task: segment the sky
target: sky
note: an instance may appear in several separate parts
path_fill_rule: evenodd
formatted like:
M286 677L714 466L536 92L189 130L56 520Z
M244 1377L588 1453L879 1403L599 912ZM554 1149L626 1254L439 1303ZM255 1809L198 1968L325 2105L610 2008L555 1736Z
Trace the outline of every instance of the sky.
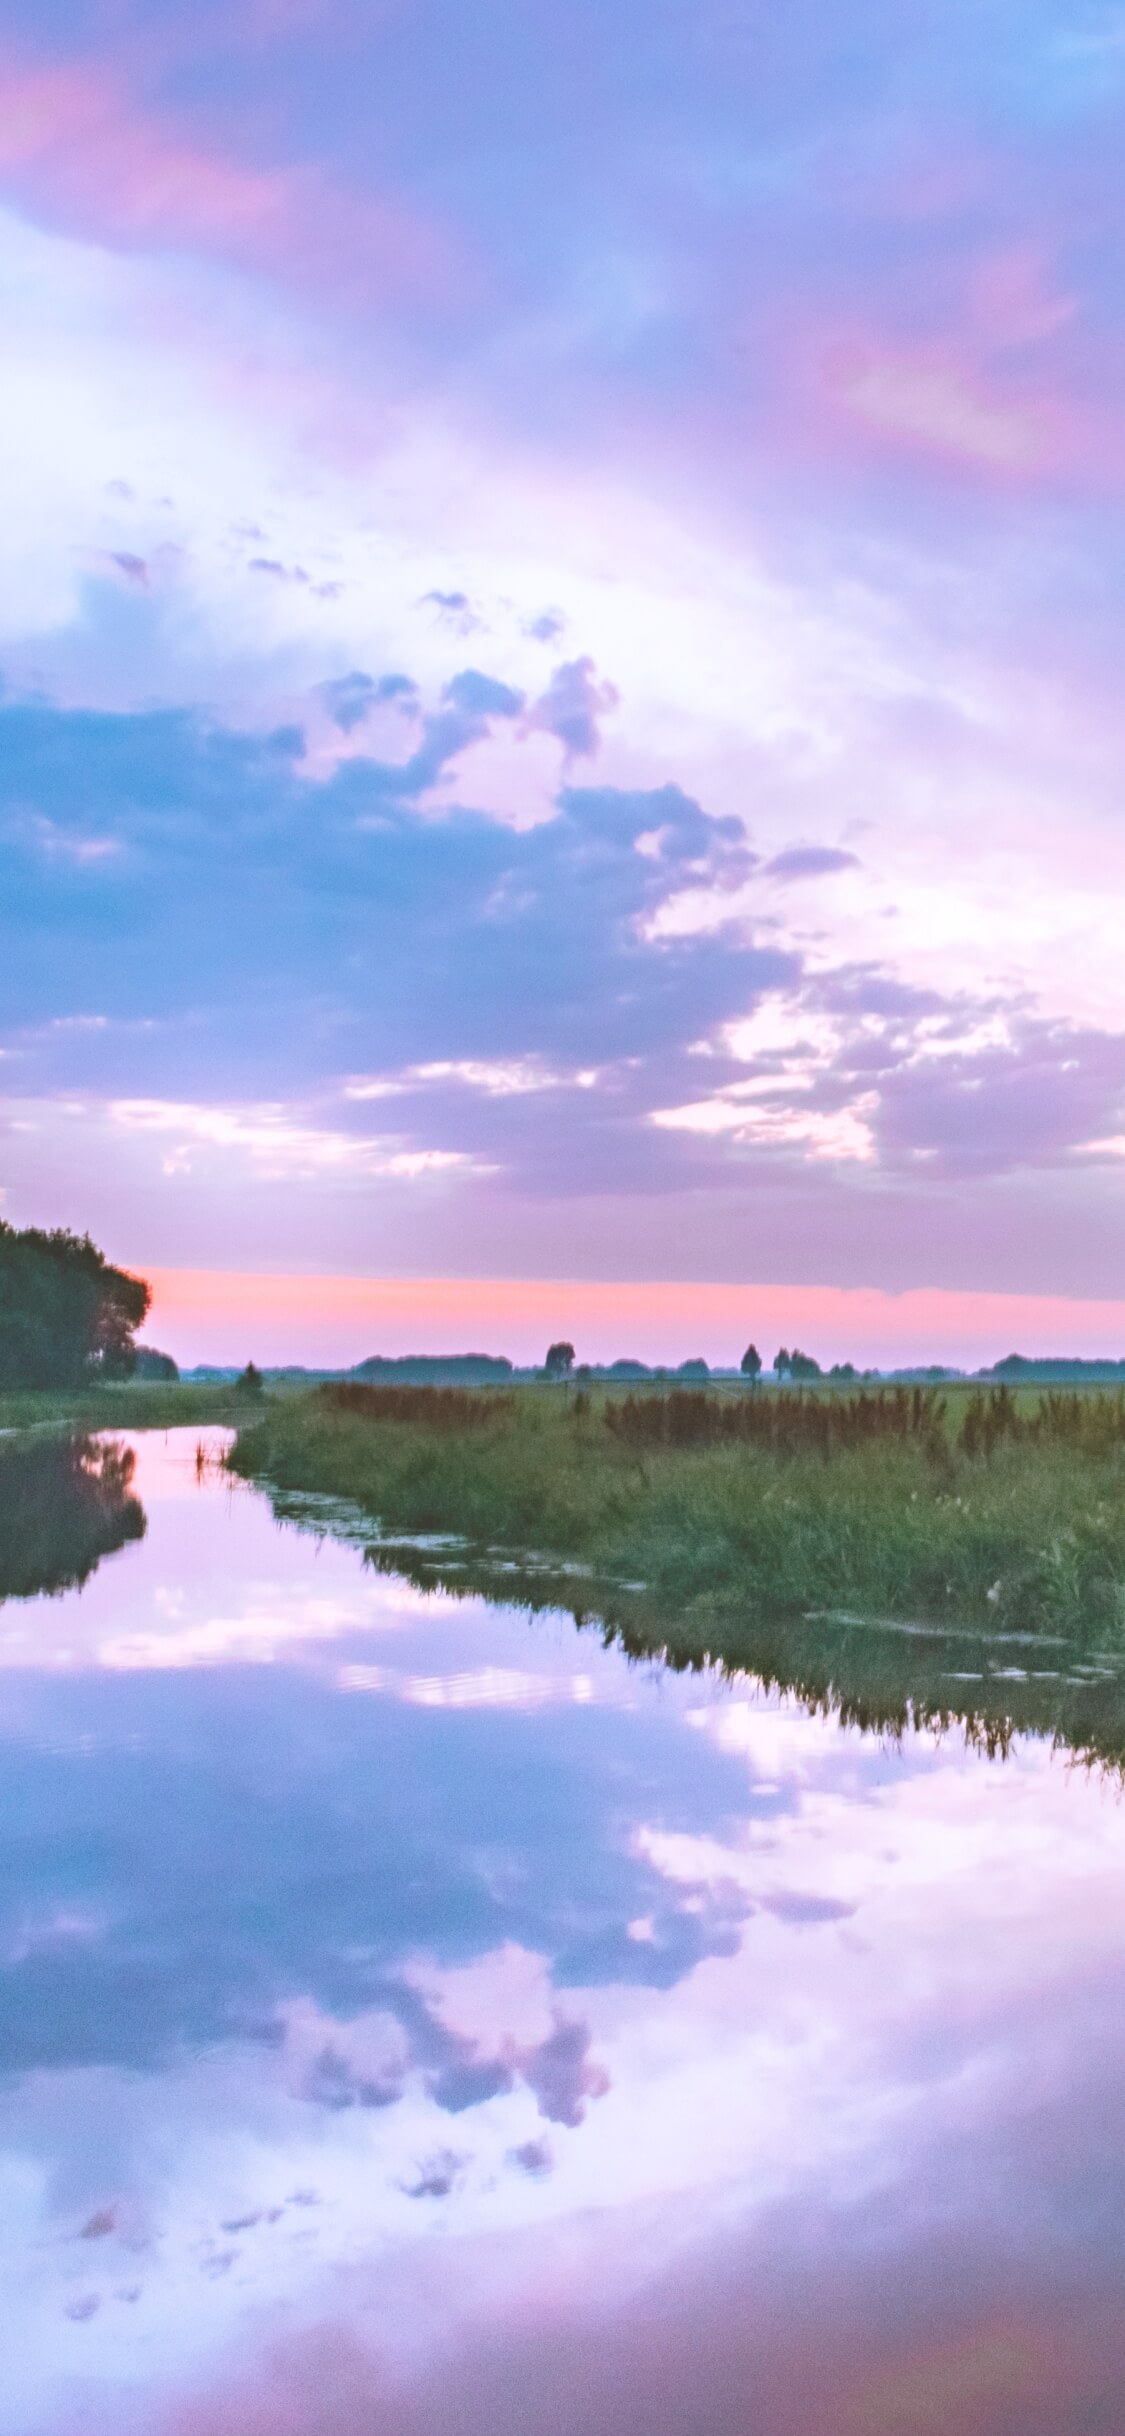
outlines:
M736 1359L757 1324L855 1359L1125 1347L1121 1230L1125 1071L1116 910L1122 892L1120 620L1125 586L1121 135L1125 9L1096 0L793 0L574 0L569 9L406 0L11 0L0 39L0 1209L10 1221L88 1226L113 1257L158 1273L157 1341L195 1295L190 1352L240 1359L253 1311L273 1359L408 1348L370 1302L376 1281L442 1281L440 1323L411 1315L410 1344L479 1341L489 1285L523 1290L532 1336L614 1284L643 1295L627 1347L610 1297L580 1352ZM354 1326L321 1327L324 1281L355 1281Z

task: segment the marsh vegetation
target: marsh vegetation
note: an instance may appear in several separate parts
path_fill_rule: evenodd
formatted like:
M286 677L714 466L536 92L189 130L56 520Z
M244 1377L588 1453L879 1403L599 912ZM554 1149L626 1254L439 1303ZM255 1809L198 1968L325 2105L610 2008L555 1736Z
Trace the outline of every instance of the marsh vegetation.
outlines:
M913 1727L960 1725L972 1742L1002 1752L1017 1731L1035 1731L1116 1770L1125 1763L1125 1397L888 1388L846 1393L585 1395L562 1389L479 1393L336 1385L275 1405L237 1437L230 1466L269 1488L279 1513L332 1528L334 1501L347 1501L351 1537L369 1517L368 1562L432 1586L566 1609L636 1658L656 1655L676 1669L718 1662L854 1724L899 1736Z
M637 1582L636 1602L731 1635L747 1612L797 1616L826 1608L893 1620L1125 1639L1125 1396L1087 1393L1016 1396L1006 1388L957 1396L907 1388L841 1393L587 1395L564 1389L486 1393L331 1385L274 1406L238 1436L232 1467L279 1487L347 1496L390 1532L454 1532L478 1548L535 1549L562 1563L580 1561L605 1583Z

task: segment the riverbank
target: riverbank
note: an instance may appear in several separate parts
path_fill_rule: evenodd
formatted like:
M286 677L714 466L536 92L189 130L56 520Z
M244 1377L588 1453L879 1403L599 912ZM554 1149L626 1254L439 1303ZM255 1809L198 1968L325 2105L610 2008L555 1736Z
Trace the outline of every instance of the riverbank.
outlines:
M602 1590L622 1592L633 1632L664 1645L669 1618L713 1653L740 1664L740 1619L827 1610L988 1630L1055 1633L1108 1646L1125 1639L1125 1401L1091 1393L1015 1400L1002 1392L956 1399L899 1390L830 1398L677 1395L619 1398L530 1389L490 1395L329 1387L273 1405L239 1432L230 1467L276 1490L345 1498L370 1516L380 1535L453 1532L470 1544L457 1569L485 1572L500 1552L535 1552L550 1565L587 1567Z
M232 1383L122 1382L64 1390L23 1390L0 1393L0 1431L67 1429L84 1431L159 1429L245 1420L248 1409L245 1393L240 1397Z

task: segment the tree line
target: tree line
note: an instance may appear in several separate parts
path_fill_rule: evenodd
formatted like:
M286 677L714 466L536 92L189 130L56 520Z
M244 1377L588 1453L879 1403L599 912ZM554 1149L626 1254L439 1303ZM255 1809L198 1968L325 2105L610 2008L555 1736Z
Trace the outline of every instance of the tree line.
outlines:
M836 1381L852 1381L861 1375L851 1362L833 1364L826 1374L816 1359L795 1347L791 1351L783 1346L774 1357L773 1370L777 1380L787 1379L793 1382L811 1381L825 1376ZM548 1347L542 1374L548 1379L558 1381L592 1376L590 1365L584 1364L575 1369L575 1347L567 1340L558 1340ZM753 1384L762 1376L764 1365L756 1345L751 1343L743 1354L739 1367L741 1374ZM680 1364L676 1375L680 1377L706 1377L710 1373L706 1361L695 1360ZM617 1362L609 1365L609 1373L645 1375L648 1366L633 1362ZM666 1376L659 1369L653 1376Z

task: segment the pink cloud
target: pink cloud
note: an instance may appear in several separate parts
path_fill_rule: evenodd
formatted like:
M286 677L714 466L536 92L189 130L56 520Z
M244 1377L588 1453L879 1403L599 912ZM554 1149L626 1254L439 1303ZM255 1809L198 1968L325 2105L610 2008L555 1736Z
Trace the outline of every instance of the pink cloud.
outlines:
M992 349L1020 348L1045 342L1073 321L1079 308L1075 296L1057 291L1050 280L1045 250L1031 243L996 248L982 257L970 274L968 293L970 314L985 344Z
M896 443L971 464L991 473L1024 476L1049 469L1058 462L1068 437L1058 405L1044 396L1008 396L954 345L898 347L878 341L860 341L831 350L824 364L830 393L848 417Z
M447 293L466 275L460 247L450 236L394 198L349 195L312 168L262 168L233 160L184 134L171 118L140 105L116 74L91 65L46 68L0 54L0 174L10 194L30 210L116 244L222 252L284 278L327 284L338 295L342 280L364 298Z

